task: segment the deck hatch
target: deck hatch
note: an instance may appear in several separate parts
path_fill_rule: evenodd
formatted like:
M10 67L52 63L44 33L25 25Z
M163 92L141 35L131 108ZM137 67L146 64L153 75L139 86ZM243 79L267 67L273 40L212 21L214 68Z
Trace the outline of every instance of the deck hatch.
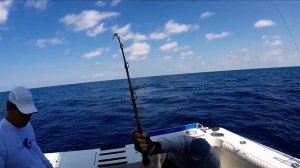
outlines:
M126 161L122 162L114 163L106 164L98 165L98 167L106 167L111 166L124 165L128 163L129 162Z
M102 153L98 154L101 156L106 155L116 154L121 153L125 153L125 151L116 151L114 152L110 152Z
M115 158L105 159L100 159L99 162L103 162L117 160L125 159L128 157L119 157Z

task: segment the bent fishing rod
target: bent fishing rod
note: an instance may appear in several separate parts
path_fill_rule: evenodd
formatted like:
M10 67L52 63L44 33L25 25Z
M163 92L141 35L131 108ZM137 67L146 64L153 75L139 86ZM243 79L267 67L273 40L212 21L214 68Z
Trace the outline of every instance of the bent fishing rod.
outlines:
M113 40L116 36L117 37L122 53L124 64L124 68L126 69L126 73L129 87L131 97L131 101L132 103L135 116L135 118L137 126L137 130L139 133L143 133L140 120L136 103L137 96L136 95L132 88L129 72L129 64L126 60L123 49L124 47L120 40L118 33L115 33L113 36ZM146 166L150 163L150 161L146 152L144 152L142 153L143 161L143 165Z

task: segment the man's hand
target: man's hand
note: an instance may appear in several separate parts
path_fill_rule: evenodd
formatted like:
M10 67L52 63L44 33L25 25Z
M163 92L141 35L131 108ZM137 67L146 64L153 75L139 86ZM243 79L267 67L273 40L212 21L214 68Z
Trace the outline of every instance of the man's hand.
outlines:
M151 142L150 136L146 133L141 133L143 134L136 132L134 132L135 145L134 146L136 151L138 151L142 153L143 152L147 152L148 154L151 149L152 149L153 145L152 140Z

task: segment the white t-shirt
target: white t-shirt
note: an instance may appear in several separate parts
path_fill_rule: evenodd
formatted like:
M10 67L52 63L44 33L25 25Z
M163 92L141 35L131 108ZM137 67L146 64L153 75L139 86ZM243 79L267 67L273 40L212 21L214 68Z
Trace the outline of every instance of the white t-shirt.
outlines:
M51 168L53 167L42 152L36 142L36 141L33 129L29 122L25 127L18 128L13 125L4 118L0 122L0 168Z

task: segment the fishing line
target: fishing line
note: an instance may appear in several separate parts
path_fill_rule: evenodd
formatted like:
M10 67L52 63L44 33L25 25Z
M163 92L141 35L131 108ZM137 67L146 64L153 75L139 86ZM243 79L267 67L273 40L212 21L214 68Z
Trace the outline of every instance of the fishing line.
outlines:
M290 37L292 40L297 50L298 54L299 58L300 56L300 54L298 46L293 36L290 31L288 26L284 18L279 9L274 1L275 0L272 0L272 2L275 8L279 14L288 32Z

